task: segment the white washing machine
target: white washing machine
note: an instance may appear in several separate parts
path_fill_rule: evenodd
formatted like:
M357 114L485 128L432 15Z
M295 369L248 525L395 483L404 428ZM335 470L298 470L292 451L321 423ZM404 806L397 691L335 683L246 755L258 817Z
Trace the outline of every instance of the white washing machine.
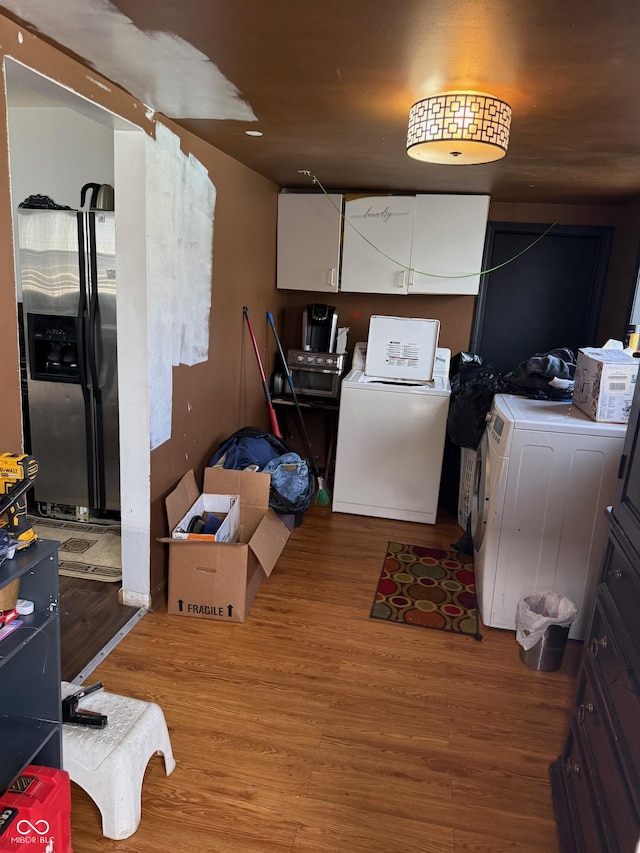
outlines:
M432 381L423 383L401 382L364 375L363 345L357 343L352 370L342 380L339 413L332 509L338 512L435 524L436 520L450 392L449 375L450 350L437 347Z
M568 597L578 605L578 613L568 636L582 640L586 631L607 536L606 510L613 498L627 425L595 422L569 402L531 400L525 397L498 394L494 398L477 456L472 503L472 529L476 589L482 621L487 626L515 630L517 602L532 590L552 590Z

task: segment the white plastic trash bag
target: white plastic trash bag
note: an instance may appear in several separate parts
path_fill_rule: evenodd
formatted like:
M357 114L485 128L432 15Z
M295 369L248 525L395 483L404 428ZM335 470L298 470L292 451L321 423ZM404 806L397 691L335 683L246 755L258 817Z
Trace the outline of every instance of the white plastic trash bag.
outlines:
M547 627L551 625L569 625L575 618L578 609L576 604L568 598L552 591L543 591L530 592L518 602L516 618L516 639L525 651L531 649L542 637Z

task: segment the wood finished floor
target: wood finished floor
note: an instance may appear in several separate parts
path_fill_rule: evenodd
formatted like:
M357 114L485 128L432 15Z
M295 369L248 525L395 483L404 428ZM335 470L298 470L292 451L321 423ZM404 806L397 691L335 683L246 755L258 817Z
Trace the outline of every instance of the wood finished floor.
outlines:
M60 594L61 656L62 680L72 681L103 649L138 610L134 607L128 607L120 604L118 594L121 587L121 583L111 583L59 576Z
M166 778L161 757L153 756L144 779L141 826L128 840L117 842L102 837L98 809L80 788L72 784L72 832L74 853L100 851L210 853L516 853L559 853L547 767L562 752L582 644L570 640L561 670L552 674L534 671L520 662L514 632L483 628L484 641L420 628L388 624L368 617L388 540L447 547L462 534L450 516L442 513L437 526L333 514L328 507L312 507L292 536L271 577L263 583L245 624L225 624L155 612L144 617L92 674L107 690L159 703L165 714L178 767Z

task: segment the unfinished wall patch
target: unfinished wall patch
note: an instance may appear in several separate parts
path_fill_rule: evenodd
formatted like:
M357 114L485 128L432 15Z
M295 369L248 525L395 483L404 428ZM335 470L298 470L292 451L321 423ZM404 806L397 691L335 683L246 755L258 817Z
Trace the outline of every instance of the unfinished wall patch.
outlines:
M172 33L142 31L109 0L3 0L4 7L34 26L43 34L72 50L102 74L114 81L139 100L171 118L257 120L251 108L241 97L237 89L219 70L207 56L183 39Z
M208 357L209 323L211 304L213 225L216 190L203 165L192 155L187 156L181 151L179 138L163 125L156 124L156 139L146 138L146 165L147 271L148 292L151 447L157 447L171 436L172 384L172 368L179 364L192 365L205 361Z

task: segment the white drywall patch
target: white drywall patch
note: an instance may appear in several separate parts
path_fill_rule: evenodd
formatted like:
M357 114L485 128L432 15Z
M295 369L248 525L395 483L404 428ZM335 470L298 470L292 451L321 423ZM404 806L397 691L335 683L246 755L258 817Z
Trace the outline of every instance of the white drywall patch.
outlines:
M34 26L45 35L72 50L102 74L119 84L139 100L171 118L257 120L252 109L240 96L235 86L225 78L207 56L180 37L171 33L142 31L109 0L3 0L2 6Z
M193 156L187 156L181 151L178 137L161 124L156 124L156 140L147 138L146 165L147 271L148 293L151 448L157 447L171 436L172 382L172 367L179 364L194 365L207 359L211 300L213 225L216 191L203 165Z

